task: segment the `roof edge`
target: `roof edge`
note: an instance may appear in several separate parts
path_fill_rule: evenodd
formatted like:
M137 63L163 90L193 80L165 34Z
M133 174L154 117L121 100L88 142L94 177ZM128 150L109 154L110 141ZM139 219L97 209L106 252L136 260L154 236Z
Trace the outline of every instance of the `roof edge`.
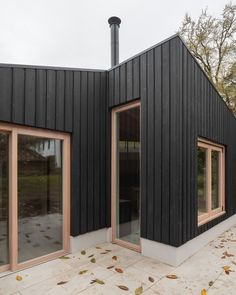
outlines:
M70 67L56 66L52 66L36 65L32 65L16 64L0 63L0 67L11 68L16 68L33 69L51 70L58 70L73 71L77 71L94 72L107 72L107 70L101 69L94 69L76 68Z
M123 64L124 64L145 53L146 53L151 50L157 47L162 45L167 42L179 36L179 33L175 33L177 34L172 35L169 37L163 40L148 48L144 50L139 53L138 53L131 57L112 67L107 70L108 72L118 67Z

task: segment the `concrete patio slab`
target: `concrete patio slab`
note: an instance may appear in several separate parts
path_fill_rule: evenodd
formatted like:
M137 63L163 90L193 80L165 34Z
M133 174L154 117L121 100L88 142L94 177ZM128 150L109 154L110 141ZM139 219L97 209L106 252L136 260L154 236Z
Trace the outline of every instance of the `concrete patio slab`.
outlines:
M19 295L70 294L93 295L97 294L104 295L134 294L137 289L142 290L142 294L149 295L157 294L166 295L180 295L187 294L200 295L202 290L205 289L208 295L225 294L236 294L236 226L234 226L177 267L173 267L145 257L140 254L114 244L106 243L85 250L85 253L79 252L75 254L67 255L67 259L58 259L15 273L8 274L0 278L0 295L6 295L15 294ZM18 275L22 277L21 281L15 280ZM167 277L174 274L176 278Z

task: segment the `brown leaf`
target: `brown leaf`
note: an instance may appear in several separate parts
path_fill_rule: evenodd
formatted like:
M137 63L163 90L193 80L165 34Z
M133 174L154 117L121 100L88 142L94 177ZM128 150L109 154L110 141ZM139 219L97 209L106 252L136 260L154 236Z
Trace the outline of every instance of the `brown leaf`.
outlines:
M201 295L207 295L207 293L206 289L202 289L204 290L201 290Z
M208 283L210 287L215 283L212 281L211 281Z
M123 270L120 268L115 268L115 271L119 273L123 273Z
M175 275L172 274L165 276L169 279L175 279L179 278Z
M122 285L118 285L116 286L122 290L127 291L130 289L126 286Z
M86 253L85 249L84 251L83 249L81 252L82 255L85 255Z
M94 254L92 254L87 257L90 258L94 256Z
M228 257L233 257L234 255L229 253L226 251L222 254Z
M117 256L113 256L112 259L116 261L117 260Z
M56 284L58 285L62 285L67 283L69 281L61 281Z
M18 281L22 281L23 280L22 276L18 275L16 277L17 282Z
M107 249L104 250L107 252L111 252L113 250Z
M92 263L96 263L96 259L94 258L93 258L89 261Z
M223 268L226 274L229 275L230 271L231 273L230 266L224 266Z
M108 254L110 252L102 252L99 254Z
M153 283L155 281L154 278L150 277L149 276L148 280Z
M83 270L79 272L79 275L82 275L88 272L88 270Z
M115 267L113 266L108 266L107 269L111 269Z
M143 292L143 287L142 286L138 287L135 291L135 295L141 295Z

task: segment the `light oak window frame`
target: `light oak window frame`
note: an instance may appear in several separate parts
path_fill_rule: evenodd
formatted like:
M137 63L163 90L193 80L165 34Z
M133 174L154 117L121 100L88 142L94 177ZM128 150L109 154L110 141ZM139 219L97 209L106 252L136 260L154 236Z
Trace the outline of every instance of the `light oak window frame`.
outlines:
M10 263L0 267L0 272L9 270L14 271L30 267L59 257L69 253L70 249L70 209L71 171L70 164L71 160L70 149L70 135L66 133L22 126L4 123L0 123L0 131L9 134L9 237L9 259ZM62 195L63 209L63 245L61 250L29 260L24 262L18 263L18 135L26 135L45 138L63 140L63 159L62 167L63 169L62 174L63 180L62 189L63 197Z
M198 227L226 213L225 208L225 146L200 138L198 138L198 142L197 146L201 148L206 148L206 180L207 188L206 186L207 196L207 212L198 217ZM219 207L212 210L212 159L211 155L213 150L219 152Z
M141 101L134 101L136 102L131 102L121 106L116 107L112 109L112 125L111 132L112 130L111 141L111 215L112 237L112 242L137 252L141 252L141 246L122 240L117 238L116 228L117 224L116 222L117 218L116 213L117 187L117 132L117 114L124 111L134 108L139 107L140 109L140 131L141 129ZM140 156L141 154L141 140L140 142ZM141 191L141 181L140 183L140 193ZM140 158L140 167L141 165L141 156ZM140 174L141 172L141 166L140 168ZM140 215L140 221L141 219L141 213ZM141 201L140 204L141 207Z

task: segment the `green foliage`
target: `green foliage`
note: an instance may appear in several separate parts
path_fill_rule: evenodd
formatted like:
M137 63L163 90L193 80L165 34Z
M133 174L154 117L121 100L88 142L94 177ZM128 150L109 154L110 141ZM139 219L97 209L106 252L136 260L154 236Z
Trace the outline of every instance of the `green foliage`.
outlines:
M236 114L236 6L231 3L226 4L220 17L215 17L209 14L207 9L203 10L197 20L192 19L190 15L186 14L179 30L180 35L182 36L193 55L198 61L206 73L209 78L215 85L217 89L222 96L229 108Z

